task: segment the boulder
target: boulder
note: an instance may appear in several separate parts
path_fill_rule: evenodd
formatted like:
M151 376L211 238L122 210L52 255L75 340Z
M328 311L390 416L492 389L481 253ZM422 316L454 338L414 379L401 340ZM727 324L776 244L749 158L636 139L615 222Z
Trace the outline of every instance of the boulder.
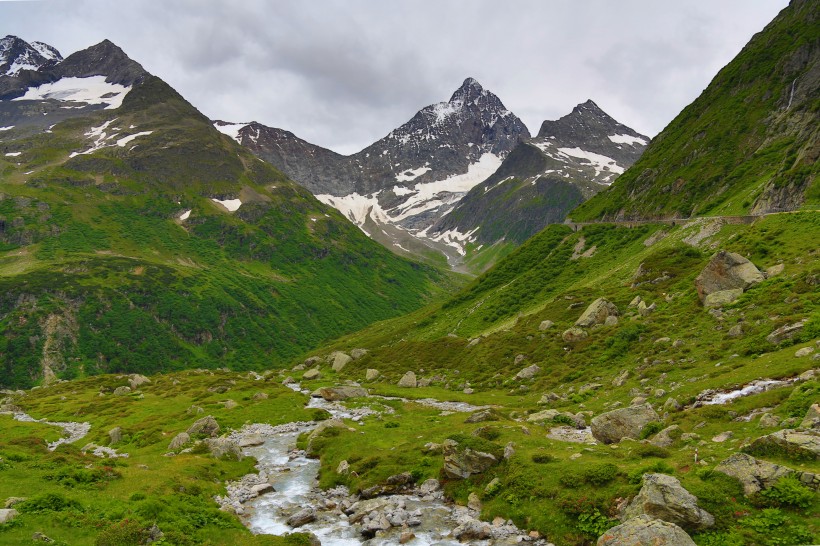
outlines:
M778 328L768 335L766 339L771 343L778 344L785 340L790 339L802 331L807 321L805 319L799 322L782 326Z
M176 450L181 448L190 441L190 436L187 432L183 432L178 434L173 438L168 447L169 450Z
M613 387L619 387L624 385L628 378L629 378L630 374L629 370L624 369L611 382Z
M122 441L123 433L121 427L117 426L109 431L108 433L110 440L109 445L113 445L118 443Z
M347 460L342 460L338 465L336 470L337 474L344 475L348 474L350 471L350 466Z
M812 430L794 430L784 429L756 439L745 449L748 453L764 455L774 454L793 459L812 460L820 459L820 431Z
M419 488L419 492L422 496L426 496L440 490L441 486L439 481L435 478L431 478L424 481Z
M631 519L606 531L597 541L597 546L696 546L694 542L685 531L675 524L652 518L646 515L641 516Z
M265 440L261 434L249 434L242 437L238 442L239 447L242 448L258 446L264 444Z
M522 369L516 374L515 378L520 380L523 379L531 379L542 370L538 365L534 364Z
M364 397L368 396L368 392L367 389L361 387L345 386L337 386L333 387L328 387L319 389L319 393L322 398L328 401L339 401L351 398Z
M465 479L472 475L483 473L498 462L495 456L491 454L475 450L471 448L462 446L453 440L447 439L443 444L444 464L443 471L446 476L451 479Z
M609 444L618 442L624 438L638 439L644 426L651 422L660 420L659 416L650 405L639 405L613 410L599 415L592 419L591 426L592 433L596 440Z
M257 401L261 400L265 400L269 398L269 397L268 393L264 392L256 392L252 397L252 399ZM295 382L291 377L291 383ZM283 385L287 385L286 384L283 380Z
M492 533L491 527L488 523L477 520L473 518L465 518L459 521L459 525L453 529L452 533L454 537L460 541L483 540L491 537Z
M412 388L417 388L417 382L416 375L413 371L409 371L404 374L404 376L399 380L398 385L399 387Z
M26 498L28 497L10 497L6 499L6 500L3 507L7 509L12 508L16 505L28 499Z
M287 525L295 528L299 527L316 520L316 515L315 511L311 508L304 508L289 517L286 521Z
M332 370L336 372L340 372L347 364L353 360L351 356L339 351L333 351L328 357L328 361L331 365Z
M308 370L303 374L302 379L307 380L313 380L321 378L321 373L318 368L313 368Z
M642 488L626 509L623 516L626 520L642 515L646 515L692 530L704 529L714 525L714 516L697 506L697 498L682 487L678 479L664 474L648 473L643 475Z
M497 421L501 419L501 416L494 410L490 408L480 410L472 413L465 421L465 423L476 423L492 421Z
M127 386L121 386L116 388L113 392L113 394L117 396L121 396L129 394L133 391L132 390L131 388Z
M679 425L672 425L657 433L650 441L651 444L658 447L667 448L673 445L675 440L681 437L681 431Z
M616 316L611 315L607 317L606 318L604 322L604 326L614 326L618 324L618 317Z
M603 298L598 298L590 304L581 316L575 323L575 326L588 328L597 325L604 324L608 316L618 316L618 309L614 304Z
M765 270L765 274L766 278L771 278L778 275L782 274L785 268L783 263L781 263L770 267Z
M801 358L809 355L813 353L815 349L814 348L809 346L810 347L805 347L801 348L796 351L794 356L798 358Z
M554 326L554 322L550 320L543 320L539 325L539 330L542 331L548 330Z
M306 359L302 365L300 365L304 367L302 369L320 365L322 361L322 358L318 356L313 356ZM294 367L294 371L297 371Z
M129 385L132 390L136 390L140 386L144 384L151 383L150 379L143 375L139 374L132 374L129 379Z
M653 302L651 305L647 305L644 300L637 304L637 309L640 316L647 316L656 310L656 303Z
M193 423L186 432L192 436L200 434L207 436L214 437L219 433L220 429L219 425L213 416L208 415L208 416L202 418Z
M353 360L357 360L365 356L368 352L368 350L363 348L356 348L352 350L351 349L350 356L351 356Z
M794 473L790 468L765 461L759 460L745 453L737 453L720 462L714 470L735 478L740 481L747 496L756 493L773 485L781 478Z
M628 306L629 307L637 307L642 300L642 296L635 296L631 301Z
M762 282L766 277L749 260L738 254L722 250L717 252L695 280L695 286L702 302L709 294L729 290L744 290L756 283Z
M800 428L805 429L820 429L820 406L816 403L810 407L805 416L803 420L800 424Z
M4 524L10 522L19 515L18 511L14 509L9 508L7 509L0 509L0 524Z
M770 413L764 413L761 417L759 421L759 426L763 428L773 428L778 426L781 420L781 418L777 416Z
M273 485L269 483L261 483L263 484L258 484L251 486L250 490L251 494L255 497L266 493L276 491Z
M733 326L728 330L727 335L729 337L735 338L740 337L743 335L743 330L742 325L739 323Z
M567 342L577 342L582 340L588 337L588 333L584 329L577 327L573 327L566 330L562 333L562 339Z
M703 305L707 308L716 308L731 304L739 298L743 293L743 289L730 289L728 290L723 290L708 294L703 299Z
M480 512L482 508L482 503L479 497L475 492L471 492L468 497L467 507L472 510Z
M229 410L238 407L239 405L237 402L232 399L229 399L222 402L225 408Z
M224 437L218 438L209 438L205 440L206 445L214 458L229 458L237 460L242 460L242 455L239 447L235 442Z
M368 381L373 381L378 378L380 374L379 370L375 369L367 369L366 371L365 380Z
M667 411L680 411L683 406L673 397L669 397L663 405L663 409Z

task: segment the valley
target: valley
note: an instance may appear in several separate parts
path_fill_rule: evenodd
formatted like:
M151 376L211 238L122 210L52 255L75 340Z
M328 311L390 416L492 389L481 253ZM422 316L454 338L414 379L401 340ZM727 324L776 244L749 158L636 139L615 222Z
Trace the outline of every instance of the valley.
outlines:
M65 56L49 45L9 36L0 41L0 483L0 544L111 545L419 545L718 546L815 544L820 538L820 206L818 198L820 2L792 0L665 129L652 139L615 120L590 99L531 134L522 121L474 78L466 78L447 101L430 104L383 138L351 155L338 154L276 127L211 119L109 40Z

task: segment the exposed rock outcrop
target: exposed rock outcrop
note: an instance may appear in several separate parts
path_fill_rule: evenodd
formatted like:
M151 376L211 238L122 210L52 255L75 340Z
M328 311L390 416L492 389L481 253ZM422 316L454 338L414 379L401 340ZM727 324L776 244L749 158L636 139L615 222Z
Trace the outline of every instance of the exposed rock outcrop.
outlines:
M598 298L590 304L581 316L575 323L575 326L588 328L597 325L605 324L608 317L612 316L617 317L619 313L617 307L609 301L603 298Z
M685 489L676 478L663 474L648 473L643 475L643 485L640 491L623 513L626 520L645 514L654 518L678 525L687 529L698 530L714 526L714 516L697 506L697 498Z
M595 439L607 444L619 442L623 438L638 439L644 426L651 422L660 420L659 416L650 405L640 405L618 409L599 415L592 419L591 430Z
M491 454L475 450L469 447L461 446L458 442L448 439L443 444L444 464L443 471L446 476L451 479L465 479L472 475L483 473L499 461Z
M643 515L629 520L606 531L597 541L597 546L695 546L695 543L687 533L677 525Z
M766 277L749 260L738 254L722 250L717 252L695 280L695 286L701 301L705 301L707 296L717 292L729 290L745 290L752 285L763 281Z

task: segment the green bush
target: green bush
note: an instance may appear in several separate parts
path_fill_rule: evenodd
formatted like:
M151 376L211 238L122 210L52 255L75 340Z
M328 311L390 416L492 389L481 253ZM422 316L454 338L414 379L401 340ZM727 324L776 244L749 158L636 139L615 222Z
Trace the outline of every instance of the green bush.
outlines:
M614 525L612 521L601 513L597 508L593 510L579 514L577 520L577 528L583 533L594 540L598 538Z
M790 475L780 479L771 487L760 492L758 500L765 506L777 507L786 506L792 506L805 509L810 507L815 497L814 491L804 485L795 477Z
M543 464L555 462L556 458L552 455L547 453L536 453L531 456L532 462L538 464Z
M612 481L618 475L618 467L611 463L604 463L584 470L582 475L585 482L595 486L599 486L604 485Z
M654 457L661 458L667 458L670 456L670 452L666 449L661 447L650 444L639 444L634 450L634 454L642 458Z
M663 423L657 421L653 421L645 425L641 431L640 436L640 440L646 439L656 434L665 428Z
M81 511L82 507L79 502L68 498L58 493L47 493L32 498L15 505L16 509L24 513L34 513L57 512L68 510L76 510Z
M95 541L95 546L137 546L143 544L148 537L148 533L138 521L129 519L125 519L109 527L100 533Z

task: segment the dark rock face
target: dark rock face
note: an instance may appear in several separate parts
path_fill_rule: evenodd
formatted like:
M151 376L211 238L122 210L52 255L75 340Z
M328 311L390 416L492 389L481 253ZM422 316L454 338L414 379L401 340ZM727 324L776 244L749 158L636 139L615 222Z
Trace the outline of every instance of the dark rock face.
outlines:
M56 57L41 65L38 70L23 70L14 75L0 76L0 100L4 101L24 95L28 88L56 81L66 77L78 77L105 76L108 83L130 86L143 81L149 75L140 64L132 60L117 46L107 39L98 44L72 54L64 59ZM59 52L42 43L41 50L52 51L59 57Z

